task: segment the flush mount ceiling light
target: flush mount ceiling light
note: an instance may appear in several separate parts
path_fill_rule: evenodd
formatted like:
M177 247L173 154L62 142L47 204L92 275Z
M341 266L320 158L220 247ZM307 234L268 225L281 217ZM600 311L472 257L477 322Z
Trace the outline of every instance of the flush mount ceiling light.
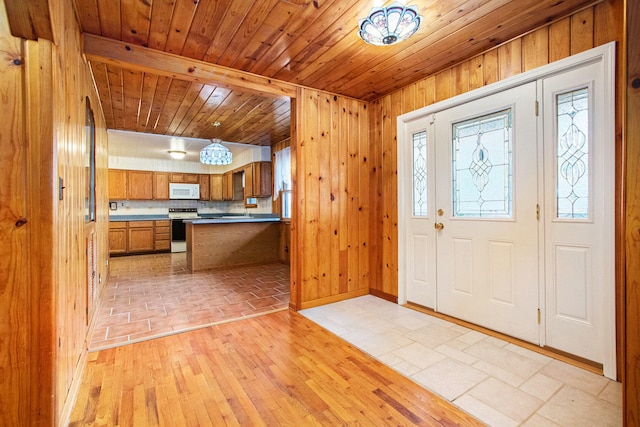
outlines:
M227 165L232 163L232 154L230 150L221 144L221 140L217 138L212 139L212 143L204 147L200 152L200 159L201 163L209 165Z
M422 18L418 13L418 6L405 6L398 2L395 2L387 7L376 7L372 8L368 16L359 20L359 36L367 43L378 46L392 45L405 40L415 33L419 27Z
M169 150L168 152L170 156L174 159L183 159L186 155L186 151L178 150Z

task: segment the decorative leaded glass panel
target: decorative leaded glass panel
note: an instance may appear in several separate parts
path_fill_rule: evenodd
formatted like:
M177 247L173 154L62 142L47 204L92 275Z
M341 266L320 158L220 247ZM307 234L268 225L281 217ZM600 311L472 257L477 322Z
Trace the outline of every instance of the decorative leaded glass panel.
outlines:
M556 96L557 126L556 132L557 138L557 160L556 205L558 218L580 219L589 218L589 104L589 92L587 87Z
M413 216L427 216L427 131L417 133L413 134L413 174Z
M455 217L484 218L510 218L512 214L512 115L511 108L453 124L452 158L453 162L453 211Z

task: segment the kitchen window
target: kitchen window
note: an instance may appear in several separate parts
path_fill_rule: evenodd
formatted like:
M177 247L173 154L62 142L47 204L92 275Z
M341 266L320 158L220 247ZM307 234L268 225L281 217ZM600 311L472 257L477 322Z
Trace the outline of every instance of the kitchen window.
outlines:
M274 180L274 189L273 196L275 202L280 197L280 217L288 219L291 218L291 199L292 201L291 189L292 185L291 180L291 160L290 147L287 147L275 153Z

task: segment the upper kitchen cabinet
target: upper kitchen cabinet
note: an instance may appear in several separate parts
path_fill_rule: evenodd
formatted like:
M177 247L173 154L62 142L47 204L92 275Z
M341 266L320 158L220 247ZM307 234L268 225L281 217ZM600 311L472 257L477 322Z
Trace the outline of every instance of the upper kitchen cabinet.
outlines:
M271 162L255 162L245 166L244 171L245 174L244 179L245 180L244 195L245 199L249 197L269 197L272 193L272 175Z
M169 172L154 172L153 187L153 200L169 200Z
M153 195L154 179L153 172L149 171L137 171L129 170L127 173L127 199L132 200L153 200Z
M214 174L209 176L210 184L210 192L209 196L211 201L220 201L224 200L223 197L223 175L219 174Z
M169 175L170 183L185 183L198 184L200 181L198 174L184 173L170 173Z
M123 200L127 198L127 170L108 169L108 192L110 200Z
M199 177L200 200L206 201L210 200L210 179L209 175L201 174Z

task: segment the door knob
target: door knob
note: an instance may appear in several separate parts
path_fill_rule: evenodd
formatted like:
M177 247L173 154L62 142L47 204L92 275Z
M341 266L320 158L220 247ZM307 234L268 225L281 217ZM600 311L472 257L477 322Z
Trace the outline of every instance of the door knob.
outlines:
M442 223L435 223L434 226L434 228L438 230L442 230L444 228L444 224Z

